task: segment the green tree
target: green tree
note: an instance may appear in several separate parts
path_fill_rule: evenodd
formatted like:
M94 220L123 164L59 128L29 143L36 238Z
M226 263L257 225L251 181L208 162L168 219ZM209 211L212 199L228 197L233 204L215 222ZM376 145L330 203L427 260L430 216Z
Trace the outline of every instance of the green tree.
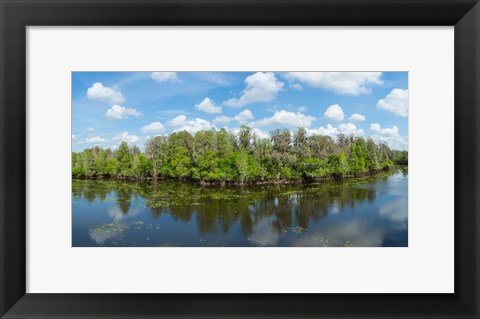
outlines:
M152 169L152 175L155 180L158 176L161 166L164 161L164 153L166 152L167 144L165 137L161 136L157 136L148 140L145 145L145 155L147 159L151 161Z
M328 168L331 175L336 177L340 177L346 174L349 170L345 154L343 149L341 149L339 154L333 154L329 155L328 162Z
M98 147L87 148L80 152L72 152L71 163L73 177L82 178L110 177L117 178L137 178L141 179L151 177L155 179L159 176L181 180L191 179L204 182L237 182L242 183L268 180L291 179L313 179L333 177L337 178L348 175L359 175L390 169L395 165L408 165L408 151L393 150L385 143L376 143L371 138L367 139L339 134L336 141L329 136L313 135L309 136L303 127L292 132L286 129L272 131L271 138L258 138L248 126L242 126L235 135L224 128L218 131L214 129L199 131L193 136L187 131L175 132L167 136L157 136L146 141L144 153L137 145L130 146L122 141L115 151Z
M132 158L130 149L125 141L122 141L119 146L115 153L115 157L117 161L116 169L117 169L116 173L118 176L125 177L132 175Z

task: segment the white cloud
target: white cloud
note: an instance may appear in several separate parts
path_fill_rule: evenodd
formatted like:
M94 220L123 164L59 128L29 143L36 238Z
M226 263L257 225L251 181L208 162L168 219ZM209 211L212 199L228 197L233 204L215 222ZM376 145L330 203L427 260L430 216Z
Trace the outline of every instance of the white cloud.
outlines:
M137 110L133 108L128 108L118 105L113 105L105 114L108 118L113 119L125 119L131 116L137 117L141 115L141 113Z
M303 113L307 112L308 110L309 109L305 106L302 106L298 107L297 111Z
M147 133L157 133L161 132L166 129L165 128L163 124L159 122L152 122L151 124L144 126L141 129L142 132Z
M92 127L91 127L87 129L88 132L92 132L96 130Z
M404 117L408 117L409 104L408 93L408 89L404 89L406 90L396 88L391 91L385 98L378 101L377 106L378 108L383 109L392 113L398 116Z
M398 136L399 131L397 126L393 126L392 128L384 128L382 129L380 125L378 123L374 123L370 125L370 130L375 133L383 137L389 137Z
M394 126L390 128L383 128L377 123L373 123L370 125L370 129L374 134L370 137L378 142L383 142L387 144L390 148L400 150L404 150L408 148L408 143L406 139L399 134L399 130L397 126Z
M168 125L173 126L179 126L183 125L186 121L187 117L184 115L179 115L177 116L171 120L167 122Z
M332 91L339 94L346 95L357 95L371 92L369 85L381 85L384 83L380 78L382 74L381 72L290 72L286 74L286 78L290 81L298 81L315 88L319 88Z
M197 118L188 121L185 115L180 115L166 123L169 125L176 127L173 131L174 132L186 131L193 135L197 132L203 130L209 130L216 127L209 122L203 119Z
M293 83L289 85L291 86L290 87L294 89L299 91L303 91L303 86L301 84L297 83Z
M268 133L258 128L253 128L252 131L257 137L262 139L264 138L268 138L271 136Z
M279 111L276 111L272 117L266 118L250 123L249 126L256 127L261 127L277 125L281 125L285 127L309 127L315 119L315 117L305 115L299 112L296 113L283 110Z
M85 139L85 143L94 144L102 143L105 142L105 139L101 137L97 136L89 138L87 138Z
M307 129L307 135L320 135L329 136L333 138L336 138L338 134L343 134L347 136L353 135L354 136L361 136L365 135L365 131L361 129L357 129L356 125L352 123L341 123L336 127L332 126L331 124L327 124L326 127L322 127L315 129Z
M258 72L254 74L249 76L245 79L246 87L242 94L241 98L232 98L222 103L225 105L235 107L242 107L248 104L256 102L267 102L271 101L276 97L278 92L283 89L284 83L277 80L274 74L271 72L266 73L262 72Z
M324 115L327 119L337 121L342 121L344 118L344 113L342 107L337 104L336 104L328 107Z
M223 111L222 110L221 106L217 106L209 97L207 97L200 102L200 103L195 105L195 108L199 110L203 111L207 113L213 114L214 113L220 113Z
M213 123L224 123L237 122L241 124L245 124L248 121L254 119L254 117L252 113L249 109L245 109L234 117L222 116L217 116L213 121Z
M203 119L197 118L196 119L187 121L188 122L184 125L175 129L174 132L186 131L193 135L194 134L199 131L204 130L209 130L213 128L215 128L209 122Z
M125 98L117 89L103 86L103 84L99 82L92 84L94 85L87 90L87 96L89 99L100 100L108 102L112 104L117 103L121 103L125 102Z
M131 135L127 132L123 132L113 138L115 140L124 141L128 143L134 143L138 141L139 140L138 136L134 135Z
M176 72L152 72L151 77L154 80L158 82L165 82L180 83L181 81Z
M353 114L349 117L350 122L351 121L360 122L365 121L365 116L360 114L355 113Z

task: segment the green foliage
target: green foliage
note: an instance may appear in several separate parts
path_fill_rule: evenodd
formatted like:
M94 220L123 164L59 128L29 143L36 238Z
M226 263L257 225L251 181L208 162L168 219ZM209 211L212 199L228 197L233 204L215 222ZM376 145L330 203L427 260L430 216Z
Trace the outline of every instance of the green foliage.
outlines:
M344 150L342 149L339 154L333 154L329 155L328 160L328 170L329 174L335 177L340 177L347 174L349 170Z
M126 142L122 142L115 151L94 147L79 153L72 152L72 176L80 178L112 177L117 178L171 178L181 180L195 180L205 182L237 182L241 183L271 180L283 180L337 178L349 175L361 175L390 169L395 165L408 165L408 152L391 150L385 143L377 144L371 139L356 138L349 136L339 135L336 140L328 136L313 135L308 137L306 129L300 128L292 132L286 129L272 131L270 139L257 137L249 127L242 126L236 135L225 130L206 130L197 132L194 136L185 131L172 133L168 136L158 136L148 140L145 145L144 152L136 145L130 147Z
M388 159L383 162L382 162L381 166L383 170L388 170L392 168L390 167L392 167L394 163L390 160Z
M396 154L394 158L394 163L398 165L408 165L408 152L406 151L401 151Z
M74 167L72 170L72 175L78 177L85 177L85 169L84 171L83 167Z

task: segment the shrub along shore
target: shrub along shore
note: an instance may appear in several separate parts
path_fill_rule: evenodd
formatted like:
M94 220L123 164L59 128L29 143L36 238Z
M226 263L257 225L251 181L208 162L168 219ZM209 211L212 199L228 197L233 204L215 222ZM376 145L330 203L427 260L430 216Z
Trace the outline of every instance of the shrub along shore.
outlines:
M97 146L85 149L81 152L72 152L72 174L73 178L138 180L169 179L181 181L194 181L203 184L291 183L320 180L338 179L372 174L392 169L397 165L408 165L408 151L391 150L386 143L375 143L371 138L367 139L339 134L335 140L329 136L317 135L307 136L307 132L303 127L291 132L286 129L273 131L270 138L258 138L250 127L242 126L235 134L224 129L199 131L193 136L187 131L176 132L166 136L157 136L148 140L142 152L138 146L130 146L124 141L114 150L109 148L103 149Z

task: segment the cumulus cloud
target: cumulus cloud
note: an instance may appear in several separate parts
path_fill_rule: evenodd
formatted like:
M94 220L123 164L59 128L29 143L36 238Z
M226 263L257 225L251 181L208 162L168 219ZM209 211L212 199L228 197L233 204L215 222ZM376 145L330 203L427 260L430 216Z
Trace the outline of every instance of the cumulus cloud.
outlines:
M283 127L309 127L315 119L315 117L311 116L304 115L303 113L297 112L296 113L283 110L274 113L272 117L260 119L260 120L250 123L249 126L254 127L263 127L268 126L279 125Z
M315 129L307 129L307 135L311 136L312 135L318 135L329 136L333 138L336 138L338 134L343 134L347 136L353 135L354 136L361 136L365 135L365 131L361 129L357 129L356 125L352 123L341 123L336 127L332 126L331 124L327 124L326 127L322 127Z
M233 107L242 107L248 104L256 102L267 102L271 101L276 97L278 92L283 89L284 83L278 80L272 72L258 72L249 76L245 79L246 87L242 94L239 98L232 98L222 103L225 105Z
M147 133L157 133L161 132L166 129L165 128L163 124L159 122L152 122L151 124L144 126L141 129L142 132Z
M409 105L408 94L408 89L399 89L397 88L392 90L389 94L387 94L385 98L378 101L377 106L379 108L390 112L398 116L404 117L408 116Z
M209 130L215 127L209 122L203 119L197 118L188 121L186 115L179 115L173 119L166 123L171 126L176 127L172 132L177 132L186 131L193 135L197 132L203 130Z
M128 142L126 143L134 143L138 141L139 140L138 136L134 135L131 135L127 132L123 132L113 138L115 140Z
M357 95L371 92L370 85L382 85L383 81L380 79L382 74L381 72L290 72L285 75L289 81L297 81L315 88L319 88L335 92L335 93L345 95Z
M254 119L254 117L252 113L249 109L244 110L238 114L232 117L224 116L217 116L213 121L213 123L224 123L237 122L241 124L245 124L248 121Z
M120 105L113 105L105 114L108 118L113 119L125 119L131 116L137 117L141 115L141 112L133 108L127 108Z
M398 136L399 132L398 127L396 126L391 127L393 128L384 128L382 129L380 125L378 123L374 123L370 125L370 130L375 133L381 136L385 137L389 137Z
M390 128L383 128L377 123L372 123L370 126L370 131L374 133L371 138L378 142L382 142L386 143L389 147L393 149L404 150L408 148L408 143L406 139L399 134L399 130L397 126L394 126Z
M168 125L173 126L179 126L183 125L186 121L187 117L184 115L179 115L177 116L171 120L167 122Z
M197 118L196 119L190 120L184 125L175 129L174 132L185 131L186 131L193 135L194 134L199 131L204 130L209 130L215 127L209 122L203 119Z
M97 136L93 137L87 138L85 140L85 143L94 144L102 143L105 142L105 139L101 137Z
M353 114L349 117L350 122L351 121L360 122L365 121L365 116L360 114L355 113Z
M92 132L96 130L92 127L91 127L87 129L88 132Z
M200 103L195 105L195 108L204 112L212 114L216 113L220 113L223 111L222 110L221 106L217 106L209 97L207 97L200 102Z
M114 88L103 86L103 84L99 82L92 84L94 85L87 90L87 96L89 99L105 101L112 104L115 103L121 103L125 102L125 99L121 92Z
M325 117L330 120L337 121L342 121L344 118L344 114L343 110L340 105L336 104L329 107L328 107L324 114Z
M152 72L151 77L154 80L158 82L164 82L179 83L182 81L181 80L176 72Z

